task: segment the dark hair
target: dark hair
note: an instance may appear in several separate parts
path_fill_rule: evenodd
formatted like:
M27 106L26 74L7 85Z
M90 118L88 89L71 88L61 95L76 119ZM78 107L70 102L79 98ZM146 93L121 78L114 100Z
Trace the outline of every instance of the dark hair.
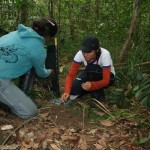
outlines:
M54 20L48 19L39 19L41 20L33 21L32 28L34 30L40 35L43 36L51 36L52 37L56 35L58 28L57 24Z

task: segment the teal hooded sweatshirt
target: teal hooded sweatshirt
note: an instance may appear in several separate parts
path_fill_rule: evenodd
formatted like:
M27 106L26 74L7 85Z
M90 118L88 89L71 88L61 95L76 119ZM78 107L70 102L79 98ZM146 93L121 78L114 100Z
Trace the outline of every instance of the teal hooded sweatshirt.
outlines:
M38 76L44 78L49 76L50 74L50 70L45 68L46 50L44 47L45 46L44 42L44 38L35 32L32 28L26 27L24 25L20 24L18 26L18 30L10 33L1 37L0 40L0 78L7 79L13 79L18 77L26 73L27 73L33 66Z

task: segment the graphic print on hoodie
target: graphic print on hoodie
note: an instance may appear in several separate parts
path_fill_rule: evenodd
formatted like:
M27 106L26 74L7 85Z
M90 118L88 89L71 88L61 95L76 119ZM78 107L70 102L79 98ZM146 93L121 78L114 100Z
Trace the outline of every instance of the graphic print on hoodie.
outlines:
M26 51L24 46L16 45L18 44L13 44L9 46L0 46L0 59L4 60L6 63L16 63L18 60L18 55L22 56L26 56L30 54Z

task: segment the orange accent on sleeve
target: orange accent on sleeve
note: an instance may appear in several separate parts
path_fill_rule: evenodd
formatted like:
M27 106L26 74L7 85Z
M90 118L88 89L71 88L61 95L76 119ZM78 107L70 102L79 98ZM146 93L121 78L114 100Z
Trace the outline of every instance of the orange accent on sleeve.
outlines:
M107 86L109 84L110 80L110 75L111 71L110 73L110 68L103 68L103 79L99 81L92 81L91 84L92 84L91 91L97 90Z
M81 65L75 62L72 62L71 66L70 67L69 71L66 77L66 82L64 92L70 94L72 86L73 81L76 76L78 70L80 66Z

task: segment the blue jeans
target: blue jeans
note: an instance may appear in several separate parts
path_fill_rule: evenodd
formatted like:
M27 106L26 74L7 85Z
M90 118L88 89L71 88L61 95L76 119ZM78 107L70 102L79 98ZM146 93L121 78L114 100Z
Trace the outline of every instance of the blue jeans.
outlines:
M38 113L37 107L36 106L31 99L14 84L13 83L11 80L7 79L1 79L0 77L0 101L6 105L11 109L11 112L24 119L29 119L37 115Z

